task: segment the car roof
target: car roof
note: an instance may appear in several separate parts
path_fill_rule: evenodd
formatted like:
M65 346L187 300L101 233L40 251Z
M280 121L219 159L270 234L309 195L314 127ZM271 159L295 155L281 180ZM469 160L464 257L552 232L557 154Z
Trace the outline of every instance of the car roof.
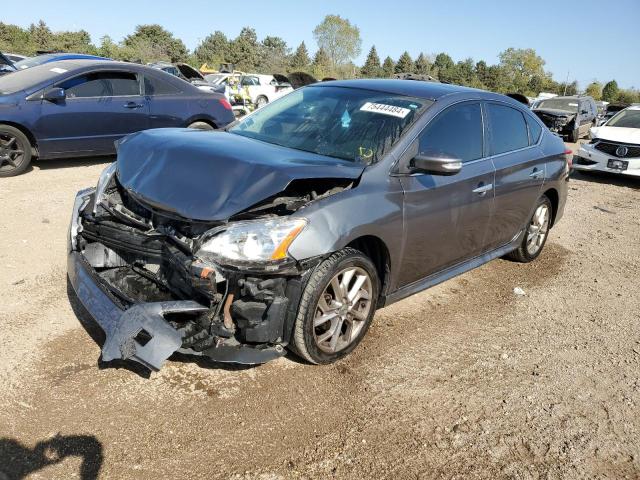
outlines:
M354 80L339 80L322 82L311 85L315 87L326 87L330 86L365 89L400 95L412 96L418 98L436 100L446 95L458 93L471 93L492 95L491 92L450 84L423 81L396 79L358 79Z

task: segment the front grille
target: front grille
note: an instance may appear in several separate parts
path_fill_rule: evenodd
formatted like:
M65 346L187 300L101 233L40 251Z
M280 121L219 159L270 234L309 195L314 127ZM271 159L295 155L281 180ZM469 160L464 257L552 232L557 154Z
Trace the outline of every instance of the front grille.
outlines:
M640 146L636 145L632 145L610 142L600 141L593 147L596 149L605 153L609 155L615 156L619 158L627 158L640 157ZM620 147L626 148L626 152L617 152ZM617 154L619 153L625 153L623 154Z

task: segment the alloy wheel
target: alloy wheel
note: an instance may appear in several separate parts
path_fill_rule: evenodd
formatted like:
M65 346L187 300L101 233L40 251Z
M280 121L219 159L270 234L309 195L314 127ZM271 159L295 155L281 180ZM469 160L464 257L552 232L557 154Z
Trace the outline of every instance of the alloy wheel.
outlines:
M0 132L0 171L10 171L19 168L24 158L24 146L22 146L19 140L12 134L4 132Z
M550 212L548 204L540 204L537 208L532 218L527 234L526 248L529 255L536 255L543 245L548 232L550 220Z
M365 324L372 307L372 282L368 273L360 267L348 267L336 274L325 288L317 303L313 325L315 342L319 349L328 353L335 353L349 346L358 336Z

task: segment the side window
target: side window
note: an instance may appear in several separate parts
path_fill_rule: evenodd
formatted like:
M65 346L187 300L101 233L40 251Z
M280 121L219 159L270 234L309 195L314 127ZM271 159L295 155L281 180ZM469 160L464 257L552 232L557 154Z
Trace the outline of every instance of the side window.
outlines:
M495 155L512 151L527 147L529 143L527 128L523 114L519 111L510 107L491 103L487 103L487 111L491 132L489 146L490 144L490 154Z
M436 152L451 155L465 162L482 158L483 154L483 133L481 109L479 103L466 103L450 107L439 114L429 123L421 135L419 142L419 153Z
M152 96L165 95L169 95L179 93L180 91L179 89L168 82L160 79L145 75L144 79L145 91L145 95Z
M102 97L125 96L134 96L140 94L138 81L135 74L126 72L97 72L75 77L58 85L66 91L67 98L81 98Z
M529 115L525 115L525 116L529 130L529 141L530 139L529 145L533 145L537 144L540 138L542 132L542 128L537 121L536 121Z
M241 85L244 86L252 86L259 85L258 81L256 77L243 77L241 81Z

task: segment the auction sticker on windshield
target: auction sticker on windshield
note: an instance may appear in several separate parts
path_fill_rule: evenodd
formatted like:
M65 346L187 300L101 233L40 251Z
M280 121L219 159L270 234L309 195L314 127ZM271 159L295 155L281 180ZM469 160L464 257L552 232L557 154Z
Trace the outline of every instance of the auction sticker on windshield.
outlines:
M361 111L365 111L387 115L393 116L399 118L405 118L409 114L411 110L409 109L392 105L377 103L370 102L366 102L360 109Z

